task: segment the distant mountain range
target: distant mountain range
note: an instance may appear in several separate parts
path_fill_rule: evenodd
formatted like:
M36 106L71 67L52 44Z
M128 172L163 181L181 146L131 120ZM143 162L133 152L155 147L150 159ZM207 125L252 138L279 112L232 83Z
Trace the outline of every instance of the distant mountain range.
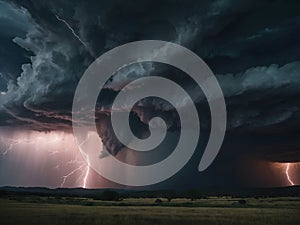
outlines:
M291 196L296 196L300 197L300 186L291 186L289 187L267 188L241 188L237 189L223 188L208 188L204 189L182 190L135 190L113 189L109 189L118 192L120 196L133 197L155 197L163 195L170 192L175 193L177 197L184 197L186 192L192 191L196 191L202 196L222 196L245 197L268 197ZM6 186L4 187L0 187L0 195L28 195L51 196L63 196L86 197L93 197L98 196L103 193L104 189L95 189L73 188L61 188L53 189L42 187L14 187Z

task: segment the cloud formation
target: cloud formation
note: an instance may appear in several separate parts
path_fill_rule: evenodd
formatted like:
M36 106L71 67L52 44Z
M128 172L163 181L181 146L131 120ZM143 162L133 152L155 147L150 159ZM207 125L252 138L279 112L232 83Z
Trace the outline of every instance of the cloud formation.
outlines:
M130 2L114 1L105 2L93 1L75 1L69 2L53 1L22 1L0 2L0 11L6 11L0 19L0 27L5 23L10 24L11 29L1 29L0 37L10 41L12 45L18 47L19 51L11 50L17 54L25 51L28 55L17 60L12 56L8 67L21 67L21 73L1 67L1 85L4 94L0 94L0 126L21 126L40 131L59 130L71 130L71 110L73 95L77 84L84 71L95 58L116 46L132 41L147 39L157 39L175 42L187 47L202 57L216 74L225 96L228 109L228 131L233 133L250 132L284 133L298 131L299 119L300 49L299 37L300 18L295 9L300 8L298 0L288 4L283 1L272 3L268 1L242 1L238 3L228 0L179 2L175 4L171 1L163 1L159 6L153 1L134 1ZM152 63L144 63L131 66L122 70L108 82L97 112L101 122L98 126L99 133L108 150L116 155L123 146L116 139L111 128L109 110L112 100L122 86L138 77L160 74L174 80L184 86L193 97L202 116L204 129L209 129L209 114L206 101L199 88L181 72ZM155 115L159 115L166 119L168 126L171 130L177 130L180 125L174 108L165 102L158 99L147 99L140 102L133 110L135 125L142 135L147 133L147 122ZM268 18L263 16L266 9L270 12Z

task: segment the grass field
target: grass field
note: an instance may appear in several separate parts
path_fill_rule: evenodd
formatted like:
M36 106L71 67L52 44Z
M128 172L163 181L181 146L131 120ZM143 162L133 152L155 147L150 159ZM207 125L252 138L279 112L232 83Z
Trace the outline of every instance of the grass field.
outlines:
M258 199L252 198L245 199L247 203L244 206L238 203L239 199L229 198L210 198L197 200L192 202L187 199L174 199L170 203L163 199L163 203L159 205L154 204L155 199L126 199L116 202L108 202L82 198L61 198L63 199L31 196L26 197L10 198L4 198L0 199L0 208L1 224L6 225L15 224L19 225L34 224L50 225L63 224L85 224L92 225L96 224L111 225L153 225L157 224L172 225L184 225L205 224L212 225L216 224L233 225L296 225L300 224L300 198L262 198Z

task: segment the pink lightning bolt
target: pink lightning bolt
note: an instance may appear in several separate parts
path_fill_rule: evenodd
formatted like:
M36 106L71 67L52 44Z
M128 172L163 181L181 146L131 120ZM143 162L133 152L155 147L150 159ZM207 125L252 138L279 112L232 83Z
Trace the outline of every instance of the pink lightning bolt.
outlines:
M285 172L287 179L291 186L292 184L292 186L295 185L293 181L292 181L289 173L290 167L290 163L287 163L286 169Z
M83 181L83 188L87 188L87 180L89 175L90 169L89 165L87 165L87 167L85 175Z
M6 157L10 152L19 149L16 147L24 146L36 149L44 148L41 144L47 143L47 151L39 151L50 156L53 156L63 151L68 151L69 147L73 146L69 149L73 149L72 147L76 147L74 142L73 135L67 133L61 132L56 133L56 132L47 133L31 132L29 136L20 134L15 137L8 137L0 135L0 141L1 145L0 147L5 146L5 149L0 148L0 158ZM80 184L83 188L87 188L90 170L89 166L87 162L89 160L87 155L85 160L76 157L66 163L69 164L68 169L75 167L69 172L66 175L62 176L62 180L60 186L63 187L71 177L78 177L74 185ZM54 168L58 169L62 166L57 164ZM57 151L57 148L62 149ZM90 137L88 135L87 139Z

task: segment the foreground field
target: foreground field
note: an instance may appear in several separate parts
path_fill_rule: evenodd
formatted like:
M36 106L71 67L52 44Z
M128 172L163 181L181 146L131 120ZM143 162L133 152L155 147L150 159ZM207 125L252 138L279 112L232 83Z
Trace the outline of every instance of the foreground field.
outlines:
M4 199L0 199L0 210L1 224L5 225L16 224L41 224L45 225L68 224L85 224L92 225L96 224L111 225L153 225L157 224L172 225L180 224L181 225L207 224L212 225L216 224L233 225L295 225L300 224L300 198L273 198L257 200L258 199L247 199L247 205L237 205L235 199L214 198L199 200L191 203L188 199L174 199L171 204L166 202L160 205L151 205L155 199L127 199L120 202L112 202L92 201L90 205L70 204L67 199L60 200L60 204L54 203L48 204L52 199L35 199L30 198L21 200ZM77 203L90 201L86 199L76 199ZM189 203L189 207L181 206Z

